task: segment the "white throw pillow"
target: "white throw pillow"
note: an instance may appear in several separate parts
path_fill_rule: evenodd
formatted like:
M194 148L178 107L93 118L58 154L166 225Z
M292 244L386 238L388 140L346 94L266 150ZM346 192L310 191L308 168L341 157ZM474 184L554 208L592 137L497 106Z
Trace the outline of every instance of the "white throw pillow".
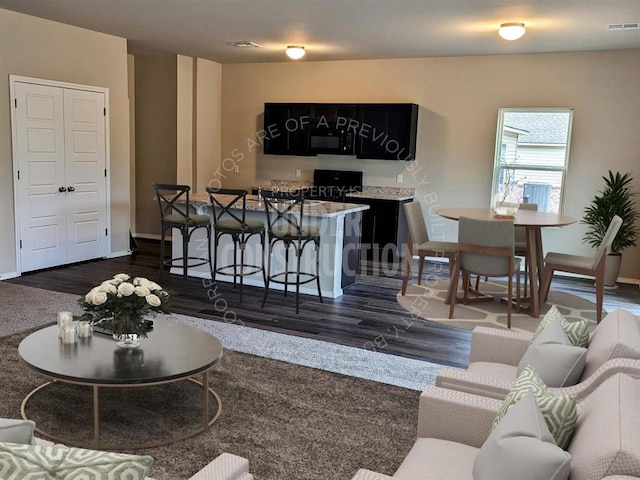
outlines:
M533 392L529 392L510 408L480 449L474 461L473 480L565 480L569 478L571 455L556 445L553 437L548 428L534 396Z
M518 364L518 376L530 364L547 387L564 387L574 385L579 381L586 364L587 348L573 346L563 329L559 319L555 318L548 323L529 347Z

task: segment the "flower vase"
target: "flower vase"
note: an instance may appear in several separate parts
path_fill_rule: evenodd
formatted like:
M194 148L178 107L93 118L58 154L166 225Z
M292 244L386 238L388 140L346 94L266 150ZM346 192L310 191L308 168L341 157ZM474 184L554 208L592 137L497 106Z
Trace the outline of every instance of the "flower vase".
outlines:
M140 344L139 335L134 333L115 334L114 332L113 337L117 342L117 346L121 348L137 348Z
M510 189L509 191L502 191L495 195L493 202L492 209L497 217L508 218L513 218L518 211L520 203L516 192Z

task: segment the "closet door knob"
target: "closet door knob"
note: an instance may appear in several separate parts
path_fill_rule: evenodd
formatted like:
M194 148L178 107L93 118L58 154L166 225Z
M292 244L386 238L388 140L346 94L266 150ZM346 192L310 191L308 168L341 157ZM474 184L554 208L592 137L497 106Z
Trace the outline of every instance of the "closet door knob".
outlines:
M66 187L62 186L60 186L58 190L60 191L58 192L65 192L67 191Z
M67 192L73 192L75 191L75 187L71 186L69 186L67 190L69 191Z

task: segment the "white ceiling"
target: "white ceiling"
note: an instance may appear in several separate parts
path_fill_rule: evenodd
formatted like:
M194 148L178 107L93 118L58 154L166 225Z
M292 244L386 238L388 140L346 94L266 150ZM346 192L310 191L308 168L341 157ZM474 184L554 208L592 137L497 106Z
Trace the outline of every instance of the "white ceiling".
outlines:
M168 52L209 59L223 63L285 61L284 48L291 43L306 46L307 54L302 61L420 57L627 49L640 48L640 30L608 31L607 24L640 23L640 0L290 0L0 0L0 7L127 38L130 53L151 53ZM525 22L528 33L518 41L508 42L499 38L496 31L501 22ZM227 42L250 40L262 45L261 49L241 49L230 46Z

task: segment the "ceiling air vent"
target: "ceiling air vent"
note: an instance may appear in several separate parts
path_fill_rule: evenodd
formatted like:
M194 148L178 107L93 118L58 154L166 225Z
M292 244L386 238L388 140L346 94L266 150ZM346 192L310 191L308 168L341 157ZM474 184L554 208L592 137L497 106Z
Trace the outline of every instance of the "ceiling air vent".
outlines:
M228 42L228 44L234 47L243 48L262 48L262 46L254 42L250 41L236 41L234 42Z
M609 24L608 26L608 30L612 31L617 30L632 30L640 28L638 23L621 23L619 24Z

